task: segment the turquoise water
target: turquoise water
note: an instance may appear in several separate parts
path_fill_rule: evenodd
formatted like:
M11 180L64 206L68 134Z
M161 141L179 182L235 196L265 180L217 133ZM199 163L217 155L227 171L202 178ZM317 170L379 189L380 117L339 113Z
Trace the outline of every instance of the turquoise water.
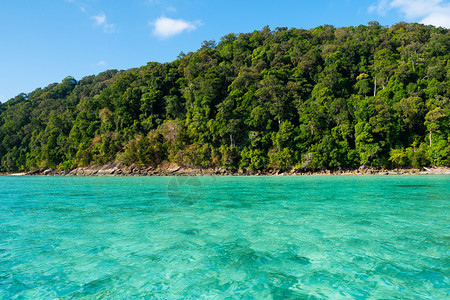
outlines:
M213 299L324 299L450 299L450 176L431 176L327 176L291 177L0 177L0 299L108 298Z

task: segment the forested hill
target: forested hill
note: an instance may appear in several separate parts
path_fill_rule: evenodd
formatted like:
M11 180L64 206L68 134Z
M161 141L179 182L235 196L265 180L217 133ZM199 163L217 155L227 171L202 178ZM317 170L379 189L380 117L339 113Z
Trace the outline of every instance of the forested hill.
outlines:
M87 76L78 81L71 77L28 94L21 94L0 106L0 154L2 171L54 168L67 169L79 166L100 165L115 161L125 164L150 165L172 162L185 166L239 168L251 170L284 169L294 168L304 170L357 168L362 165L389 168L395 167L448 166L450 162L450 34L448 29L416 24L400 23L386 29L375 22L370 22L368 26L337 28L327 25L308 30L266 27L259 31L237 35L232 33L225 36L219 42L205 41L196 53L181 54L177 60L162 64L152 62L142 67L124 71L110 70L95 76Z

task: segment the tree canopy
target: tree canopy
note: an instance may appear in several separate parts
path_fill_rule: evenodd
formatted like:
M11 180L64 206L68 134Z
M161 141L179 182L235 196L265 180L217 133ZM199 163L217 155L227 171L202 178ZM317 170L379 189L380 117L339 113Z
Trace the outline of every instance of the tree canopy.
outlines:
M218 42L205 40L198 51L180 55L176 61L162 64L153 62L141 67L122 71L112 70L77 80L69 76L60 83L37 89L29 94L21 94L0 105L0 171L12 171L45 168L71 169L78 166L99 165L115 161L128 165L158 165L164 162L174 162L185 166L239 168L254 170L295 168L305 170L357 168L362 165L378 168L436 166L450 166L450 34L448 29L409 23L399 23L388 28L372 22L367 26L336 28L327 24L308 30L282 27L271 31L268 27L248 33L226 35Z

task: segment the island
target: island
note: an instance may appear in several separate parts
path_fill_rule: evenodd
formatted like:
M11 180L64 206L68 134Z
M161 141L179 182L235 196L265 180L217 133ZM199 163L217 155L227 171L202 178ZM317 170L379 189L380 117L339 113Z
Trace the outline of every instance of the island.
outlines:
M230 33L218 41L205 41L196 52L181 53L176 60L168 63L151 62L144 66L127 70L110 70L78 80L70 76L57 83L18 96L0 105L0 171L4 173L29 174L128 174L162 175L183 173L243 174L283 174L401 172L406 169L413 173L448 167L450 163L450 33L448 29L412 23L399 23L386 28L375 21L365 25L338 28L328 25L307 29L279 27L272 30L268 27L248 33Z

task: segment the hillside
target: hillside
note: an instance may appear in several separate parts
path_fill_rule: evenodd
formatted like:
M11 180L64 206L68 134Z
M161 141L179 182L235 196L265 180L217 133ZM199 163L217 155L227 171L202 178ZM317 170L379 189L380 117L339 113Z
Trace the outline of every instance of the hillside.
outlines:
M197 52L180 55L176 61L162 64L152 62L142 67L123 71L111 70L77 80L69 76L60 83L37 89L29 94L21 94L0 106L0 171L19 171L43 168L70 169L81 166L99 166L110 163L156 166L165 163L175 163L181 166L210 167L255 170L277 169L320 170L354 169L362 165L377 168L450 166L450 33L448 29L416 24L400 23L388 28L382 27L375 21L366 26L338 28L327 25L308 30L291 28L264 29L250 33L225 35L219 42L205 41Z

